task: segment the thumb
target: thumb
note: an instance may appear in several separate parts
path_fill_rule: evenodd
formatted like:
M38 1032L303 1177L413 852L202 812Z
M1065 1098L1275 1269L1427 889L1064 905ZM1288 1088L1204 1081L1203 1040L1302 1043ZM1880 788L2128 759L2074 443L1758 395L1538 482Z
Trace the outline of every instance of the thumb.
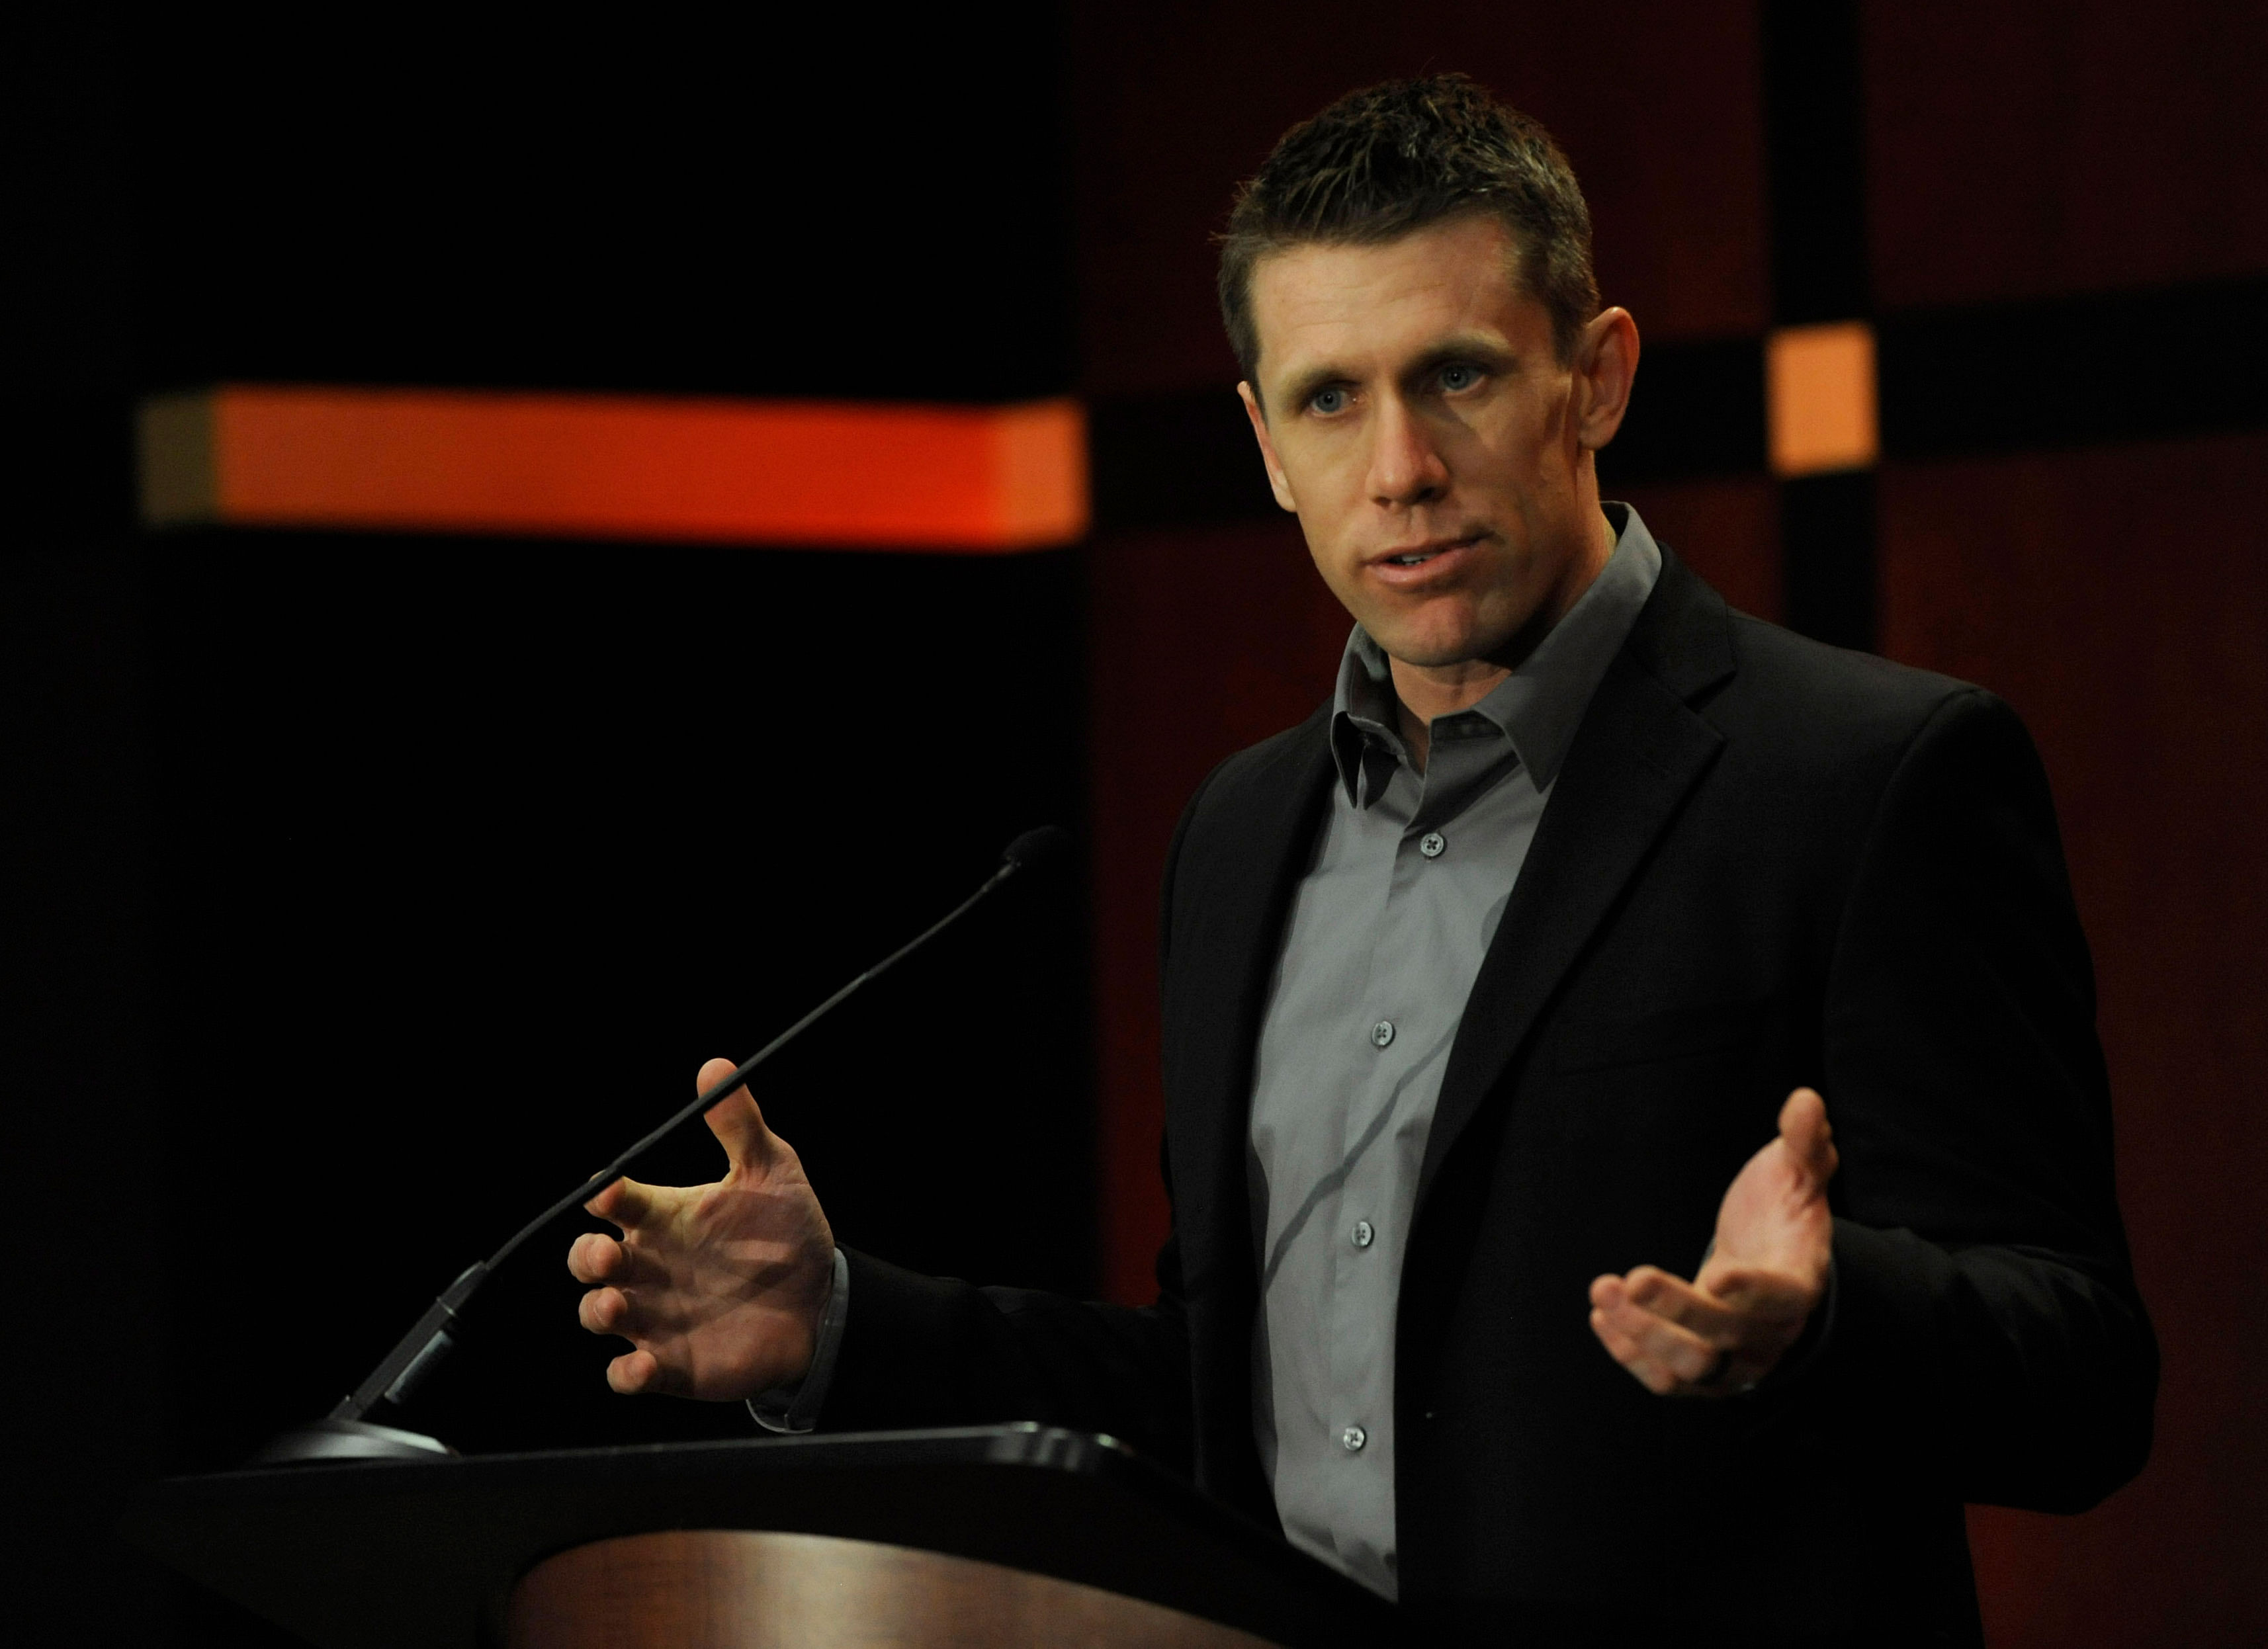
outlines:
M735 1089L705 1113L704 1121L724 1147L733 1169L759 1174L769 1167L780 1144L769 1129L745 1085ZM731 1061L717 1057L704 1064L696 1080L696 1092L705 1092L715 1084L728 1078L736 1067Z
M1779 1133L1791 1159L1822 1189L1836 1172L1839 1159L1822 1095L1808 1086L1794 1090L1783 1106L1778 1120Z

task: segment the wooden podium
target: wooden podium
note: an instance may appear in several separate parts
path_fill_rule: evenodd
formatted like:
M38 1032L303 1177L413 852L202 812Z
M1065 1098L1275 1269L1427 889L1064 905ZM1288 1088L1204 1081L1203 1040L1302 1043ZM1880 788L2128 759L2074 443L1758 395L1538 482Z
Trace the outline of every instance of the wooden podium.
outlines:
M1378 1649L1399 1638L1396 1612L1377 1598L1108 1439L1032 1424L250 1470L154 1483L138 1496L125 1521L128 1536L190 1576L324 1649L941 1649L1073 1645L1090 1649Z

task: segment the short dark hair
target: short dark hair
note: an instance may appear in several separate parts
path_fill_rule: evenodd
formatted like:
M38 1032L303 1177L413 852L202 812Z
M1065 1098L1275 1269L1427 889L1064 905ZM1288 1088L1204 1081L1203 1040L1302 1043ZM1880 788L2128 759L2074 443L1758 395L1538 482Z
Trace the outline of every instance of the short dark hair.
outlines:
M1376 245L1462 215L1494 216L1506 225L1518 250L1520 283L1550 313L1557 356L1568 361L1582 327L1599 313L1587 207L1566 158L1543 127L1460 73L1379 84L1348 94L1284 135L1256 174L1238 188L1221 243L1219 294L1225 324L1242 372L1258 393L1259 341L1250 304L1253 271L1263 258L1300 245Z

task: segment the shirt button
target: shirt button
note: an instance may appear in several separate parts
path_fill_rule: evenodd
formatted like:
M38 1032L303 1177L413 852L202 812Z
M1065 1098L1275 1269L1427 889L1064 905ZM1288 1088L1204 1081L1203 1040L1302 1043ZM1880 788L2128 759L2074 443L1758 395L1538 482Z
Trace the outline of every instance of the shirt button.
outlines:
M1366 1445L1367 1438L1365 1429L1359 1425L1350 1425L1344 1429L1342 1434L1343 1446L1350 1453L1359 1452Z
M1445 851L1447 844L1446 839L1440 832L1431 832L1423 836L1418 843L1419 852L1428 859L1437 858Z
M1359 1248L1367 1248L1374 1240L1374 1230L1371 1223L1366 1220L1358 1220L1352 1226L1351 1236L1353 1246Z
M1383 1049L1388 1046L1394 1039L1396 1029L1390 1020L1381 1020L1372 1027L1368 1036L1375 1048Z

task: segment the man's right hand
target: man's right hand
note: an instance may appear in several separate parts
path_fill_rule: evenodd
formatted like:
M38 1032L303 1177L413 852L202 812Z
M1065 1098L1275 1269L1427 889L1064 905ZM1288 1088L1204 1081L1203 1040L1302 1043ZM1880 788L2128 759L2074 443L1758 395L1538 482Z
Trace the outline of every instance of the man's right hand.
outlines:
M808 1370L833 1275L833 1234L794 1152L770 1129L744 1086L708 1111L705 1121L725 1148L730 1167L722 1182L692 1188L654 1187L619 1179L585 1204L590 1212L616 1226L622 1236L585 1233L571 1248L568 1268L578 1281L594 1285L580 1302L579 1321L592 1333L623 1336L634 1349L611 1361L607 1376L614 1390L730 1402L797 1383ZM704 1065L697 1080L703 1089L731 1074L733 1062L716 1058Z

